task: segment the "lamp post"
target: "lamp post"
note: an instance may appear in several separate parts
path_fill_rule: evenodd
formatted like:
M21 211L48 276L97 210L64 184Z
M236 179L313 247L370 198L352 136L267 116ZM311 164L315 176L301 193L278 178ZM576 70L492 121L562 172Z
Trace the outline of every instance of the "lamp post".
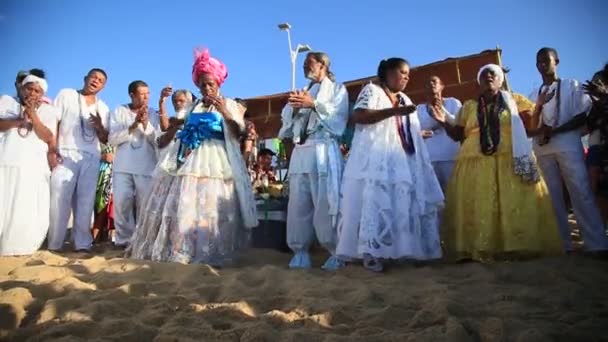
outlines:
M296 60L299 53L311 51L312 50L310 46L306 44L297 44L296 48L292 50L292 46L290 33L291 25L288 23L283 23L278 25L279 29L287 32L290 56L291 66L291 73L292 71L291 80L291 90L294 91L296 87Z

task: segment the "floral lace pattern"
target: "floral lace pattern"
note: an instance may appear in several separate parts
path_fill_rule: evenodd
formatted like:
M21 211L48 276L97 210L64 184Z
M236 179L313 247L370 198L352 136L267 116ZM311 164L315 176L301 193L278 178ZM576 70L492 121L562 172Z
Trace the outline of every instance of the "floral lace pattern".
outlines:
M522 156L520 157L514 157L513 160L514 167L514 171L516 175L520 176L525 183L535 183L540 181L540 175L536 161L528 156Z
M420 124L417 116L414 112L411 116L411 130L416 153L410 155L406 154L403 148L392 118L370 125L357 125L350 155L345 168L341 190L341 207L338 223L339 240L337 254L343 257L361 259L365 253L377 258L399 259L403 258L422 259L437 258L441 256L441 250L438 229L438 212L443 204L443 193L433 170L427 150L420 134ZM371 84L364 88L354 108L380 109L389 108L393 105L386 95L378 86ZM402 94L408 104L412 102Z
M232 261L235 252L246 245L250 234L243 228L233 182L229 180L184 176L178 177L167 175L156 178L150 195L144 205L131 246L131 257L139 259L150 259L156 261L167 261L185 263L206 263L216 266L226 265Z
M382 182L370 180L345 180L342 195L343 206L360 206L360 211L350 210L342 210L338 220L338 229L339 243L337 251L338 255L343 257L361 259L366 253L376 258L389 259L433 259L441 257L441 248L438 227L438 206L429 206L427 211L423 213L416 199L416 192L408 183L388 184ZM358 234L357 244L350 244L342 237L346 234ZM360 199L361 203L350 203L349 197Z

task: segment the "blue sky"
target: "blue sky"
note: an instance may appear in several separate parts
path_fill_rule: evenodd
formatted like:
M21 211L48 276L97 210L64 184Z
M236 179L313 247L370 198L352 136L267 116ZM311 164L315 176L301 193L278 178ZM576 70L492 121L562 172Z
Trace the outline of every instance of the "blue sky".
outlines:
M127 85L132 80L143 79L151 86L152 102L155 107L160 89L169 82L176 88L194 89L191 79L192 50L196 45L209 47L212 54L226 62L230 75L222 90L230 97L248 97L287 91L290 85L290 68L286 34L278 30L277 24L287 21L293 26L293 43L308 43L315 49L325 51L332 57L334 72L341 81L373 75L380 59L395 56L405 57L415 66L454 56L465 55L500 46L503 50L503 62L512 69L509 78L514 90L527 94L540 82L535 66L535 53L540 46L556 46L561 58L560 73L562 77L587 79L608 60L608 48L605 37L606 27L601 21L608 11L608 2L600 0L514 0L498 2L477 0L397 1L330 1L153 1L1 0L0 8L0 94L14 94L14 77L18 70L39 67L46 69L50 87L48 95L53 98L62 87L80 88L85 72L92 67L103 67L109 74L109 81L101 96L111 107L128 102ZM304 85L299 58L297 86Z

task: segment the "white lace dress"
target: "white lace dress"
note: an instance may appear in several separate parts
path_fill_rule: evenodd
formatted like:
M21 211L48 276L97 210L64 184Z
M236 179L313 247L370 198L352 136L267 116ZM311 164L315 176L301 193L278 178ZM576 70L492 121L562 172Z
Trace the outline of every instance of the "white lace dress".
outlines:
M139 259L151 259L155 261L168 261L184 263L206 263L221 267L231 262L236 251L247 244L249 233L242 220L236 183L241 177L235 177L246 171L242 158L238 158L238 162L243 163L235 168L231 163L226 140L211 138L202 140L201 144L187 155L182 165L178 165L177 160L181 143L177 141L169 146L162 160L160 160L154 173L154 179L150 195L145 201L138 219L137 227L130 248L131 257ZM191 113L201 113L209 111L198 104ZM222 121L223 130L227 129Z
M432 259L441 257L441 249L438 228L438 212L443 204L443 195L430 161L426 147L420 134L420 126L416 113L410 115L411 125L410 130L413 138L415 153L407 155L402 145L396 123L396 118L392 117L371 125L357 124L349 157L344 170L341 192L341 205L338 226L338 238L337 255L345 259L361 259L366 255L380 259ZM392 103L381 87L370 83L362 91L354 108L383 109L392 107ZM411 104L411 100L404 94L400 94L405 100L406 104Z

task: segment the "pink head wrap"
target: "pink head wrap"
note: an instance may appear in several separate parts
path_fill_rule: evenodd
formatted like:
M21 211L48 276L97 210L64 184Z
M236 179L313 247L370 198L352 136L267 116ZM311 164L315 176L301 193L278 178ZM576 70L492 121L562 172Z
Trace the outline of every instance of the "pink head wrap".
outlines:
M199 81L202 74L207 73L211 74L215 79L218 85L221 86L227 77L228 75L226 66L220 61L210 56L208 49L195 49L194 53L195 55L192 71L192 75L193 81L198 88L199 84Z

